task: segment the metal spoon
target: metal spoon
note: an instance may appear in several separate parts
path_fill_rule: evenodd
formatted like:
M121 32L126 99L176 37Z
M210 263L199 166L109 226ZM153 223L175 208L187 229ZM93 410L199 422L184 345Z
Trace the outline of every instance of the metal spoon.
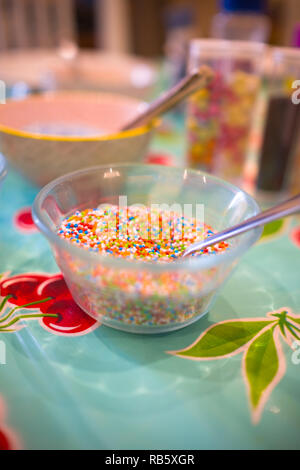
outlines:
M132 120L122 127L121 131L129 130L146 124L155 118L169 110L190 95L202 88L207 86L212 79L214 75L211 69L206 66L202 66L200 69L188 75L168 91L163 93L160 97L150 104Z
M210 246L236 236L262 225L264 225L270 222L290 215L300 211L300 194L292 198L269 209L264 211L253 217L248 219L243 222L216 234L200 242L195 243L189 246L180 257L186 257L192 254Z

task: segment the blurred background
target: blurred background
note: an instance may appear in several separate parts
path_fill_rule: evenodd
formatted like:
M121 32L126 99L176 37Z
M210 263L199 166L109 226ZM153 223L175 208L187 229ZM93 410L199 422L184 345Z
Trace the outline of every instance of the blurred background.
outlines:
M184 106L179 106L159 130L151 148L156 151L162 148L173 154L171 160L161 160L203 169L243 186L258 184L259 189L279 193L292 185L295 192L300 186L298 175L300 170L300 107L292 104L293 83L300 78L300 0L0 0L0 79L5 85L7 98L21 99L29 95L48 91L75 90L119 93L150 102L161 92L176 83L193 67L208 65L217 73L215 82L189 101L186 113ZM42 106L30 123L21 109L10 112L9 126L41 134L78 135L95 132L95 126L88 130L79 120L72 124L51 118ZM10 152L17 148L13 138L9 148L5 147L9 133L4 129L0 133L0 150L13 162ZM8 105L0 117L0 125L8 126ZM226 45L212 40L233 40L234 46ZM200 41L191 48L193 37ZM246 41L238 47L238 40ZM169 138L162 143L158 138ZM80 109L77 116L84 116ZM278 52L277 47L287 49ZM18 161L25 161L23 155Z
M0 0L0 46L1 50L15 47L52 46L62 38L75 40L79 47L96 48L120 52L127 52L149 57L162 56L171 29L178 28L193 28L193 34L198 37L210 37L214 35L213 26L215 16L227 5L231 4L231 9L236 5L264 3L264 14L270 19L270 31L266 38L269 44L287 46L296 41L297 30L300 22L300 5L298 0L268 0L264 2L234 1L208 0ZM56 33L49 37L51 27ZM48 9L49 21L46 17L46 8ZM55 10L60 11L55 18ZM51 26L51 17L53 22Z

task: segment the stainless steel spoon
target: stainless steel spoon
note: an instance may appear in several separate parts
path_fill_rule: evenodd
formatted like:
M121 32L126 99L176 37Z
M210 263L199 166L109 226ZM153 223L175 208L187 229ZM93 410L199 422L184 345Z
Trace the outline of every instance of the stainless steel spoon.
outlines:
M182 80L169 90L165 92L153 102L146 106L146 109L142 110L135 118L122 127L121 131L125 131L147 124L156 117L168 111L190 95L209 84L214 75L211 69L206 66L202 66L200 69L186 76Z
M257 227L278 219L285 217L300 211L300 194L292 198L269 209L264 211L253 217L248 219L243 222L216 234L200 242L197 242L189 246L180 257L185 257L189 256L193 253L197 252L212 245L226 240L239 235Z

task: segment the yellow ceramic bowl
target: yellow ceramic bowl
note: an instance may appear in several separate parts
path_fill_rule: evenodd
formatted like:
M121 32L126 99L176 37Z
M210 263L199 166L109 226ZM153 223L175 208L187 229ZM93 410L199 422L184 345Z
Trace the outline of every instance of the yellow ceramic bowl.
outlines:
M101 164L132 162L141 161L148 147L156 123L124 132L117 131L138 112L143 102L126 96L114 94L82 92L56 92L42 95L31 96L21 101L8 101L5 105L0 107L0 150L10 162L14 166L34 183L41 186L62 175L83 168Z

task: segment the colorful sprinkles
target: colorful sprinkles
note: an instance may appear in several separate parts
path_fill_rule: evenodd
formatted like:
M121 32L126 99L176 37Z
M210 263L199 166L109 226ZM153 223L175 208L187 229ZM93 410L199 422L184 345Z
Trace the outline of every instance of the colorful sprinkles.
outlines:
M170 210L164 210L154 207L129 206L121 207L114 205L105 205L95 209L87 209L83 211L77 211L69 217L63 220L58 230L58 235L76 245L100 253L130 259L147 261L170 262L176 260L190 244L204 239L214 234L212 228L205 224L201 224L194 218L187 217ZM228 247L228 243L223 242L202 250L202 254L214 254L225 251Z
M188 157L189 167L198 168L223 178L236 184L243 182L243 172L245 163L255 101L259 90L259 79L256 74L251 72L251 66L249 62L249 72L245 72L239 67L245 67L245 62L234 61L231 67L223 69L224 65L224 58L219 61L215 61L214 68L216 72L215 77L207 86L196 93L189 99L187 119Z
M123 206L102 205L97 208L78 211L63 221L58 229L58 235L71 243L88 250L113 257L145 261L144 266L138 269L128 265L118 269L105 262L87 260L83 257L77 257L64 250L60 252L59 263L63 271L68 272L68 286L81 307L100 322L121 329L146 333L156 331L165 331L177 328L189 323L206 312L217 288L227 275L226 269L219 272L217 266L204 270L174 269L175 261L187 246L197 240L211 236L214 232L210 226L198 224L196 219L183 216L171 210L163 210L142 206ZM228 244L221 243L204 251L214 256L228 248ZM146 261L164 263L163 270L154 270L147 267Z

